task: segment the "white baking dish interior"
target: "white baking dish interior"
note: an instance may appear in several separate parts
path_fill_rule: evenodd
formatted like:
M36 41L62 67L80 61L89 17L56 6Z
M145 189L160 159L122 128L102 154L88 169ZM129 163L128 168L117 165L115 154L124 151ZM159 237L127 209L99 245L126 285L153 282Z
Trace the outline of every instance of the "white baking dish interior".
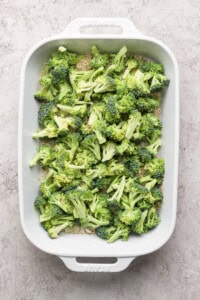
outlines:
M66 37L51 40L42 44L29 54L25 63L22 73L21 112L21 137L19 141L21 148L19 158L21 162L19 169L21 197L21 220L24 231L29 240L37 247L46 252L60 256L68 256L75 257L79 256L96 257L135 257L152 252L159 248L168 240L172 233L175 224L176 212L177 170L178 156L178 74L176 62L172 53L165 45L151 38L143 36L135 36L123 38L123 36L113 38L106 36L100 39L96 37L86 38L74 38L66 35ZM90 51L92 45L97 45L101 50L111 52L117 52L122 46L127 45L128 51L146 56L158 62L164 63L166 76L170 78L170 85L163 97L162 119L163 125L163 145L160 156L164 157L166 165L166 171L163 189L164 195L164 201L160 211L161 219L161 224L148 233L141 236L132 235L127 242L120 241L110 244L94 235L81 234L77 235L70 234L62 235L57 239L53 240L49 238L46 232L39 223L39 217L34 208L34 200L38 193L39 179L41 175L41 170L37 167L30 169L28 165L30 160L34 155L39 144L31 138L33 132L37 131L38 125L37 118L38 104L33 95L38 87L38 81L42 67L49 57L51 53L55 51L59 45L64 45L71 51L83 53Z

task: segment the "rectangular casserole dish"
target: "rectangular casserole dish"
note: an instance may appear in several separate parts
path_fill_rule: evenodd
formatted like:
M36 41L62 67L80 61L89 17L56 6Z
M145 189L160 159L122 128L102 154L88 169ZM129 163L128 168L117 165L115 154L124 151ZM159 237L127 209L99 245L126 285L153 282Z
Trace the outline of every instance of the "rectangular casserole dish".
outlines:
M21 85L19 109L19 140L18 144L19 156L19 192L21 223L25 234L30 241L37 247L43 251L60 257L68 268L75 271L112 272L122 271L129 265L132 260L138 256L150 253L158 249L165 244L172 234L175 225L176 215L178 164L179 130L179 87L178 68L176 60L170 49L163 43L151 37L143 36L134 26L131 21L122 18L114 19L110 18L96 19L76 19L71 22L63 33L58 36L44 40L31 49L24 60L21 75ZM34 155L39 143L31 138L33 132L37 130L38 126L37 117L38 105L33 96L38 87L38 82L42 66L59 45L64 45L71 51L83 53L90 51L92 45L97 45L101 50L111 52L117 52L122 46L127 45L128 51L146 56L164 65L166 76L170 78L170 85L163 97L162 117L163 127L163 146L161 151L161 155L165 160L166 166L166 170L163 189L164 193L164 201L160 213L161 217L161 221L160 225L148 233L141 236L131 236L127 242L120 241L110 244L94 235L80 234L71 234L63 235L54 240L50 239L40 224L38 214L35 210L33 203L38 193L39 179L41 175L39 168L29 169L29 161ZM122 33L113 35L109 34L82 34L80 30L82 26L108 27L113 26L122 27ZM76 257L116 257L117 261L113 264L101 264L81 263L77 262Z

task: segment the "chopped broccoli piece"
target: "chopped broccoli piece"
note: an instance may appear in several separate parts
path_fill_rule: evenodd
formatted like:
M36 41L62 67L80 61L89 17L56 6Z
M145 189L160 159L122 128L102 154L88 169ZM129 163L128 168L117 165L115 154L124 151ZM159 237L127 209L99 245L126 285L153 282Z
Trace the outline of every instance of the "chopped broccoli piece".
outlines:
M132 231L135 233L140 235L146 232L147 232L147 227L145 225L146 217L147 219L148 210L146 210L142 212L141 217L137 223L132 226Z
M38 161L40 162L42 166L48 166L52 160L52 148L50 146L46 145L41 145L39 148L37 153L31 161L30 160L29 166L32 167L36 165Z

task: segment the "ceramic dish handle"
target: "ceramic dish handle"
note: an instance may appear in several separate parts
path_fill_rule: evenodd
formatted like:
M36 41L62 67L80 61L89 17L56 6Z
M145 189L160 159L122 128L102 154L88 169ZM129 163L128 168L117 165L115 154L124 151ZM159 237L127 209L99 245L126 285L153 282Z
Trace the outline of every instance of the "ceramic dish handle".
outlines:
M119 272L125 270L129 265L135 258L136 257L118 258L117 257L117 261L114 263L109 263L105 264L101 263L81 263L77 261L76 257L60 257L60 258L64 263L67 268L73 271L80 272Z
M127 35L135 36L139 36L143 35L141 34L130 20L126 18L76 18L69 23L66 28L61 34L61 36L67 34L79 36L84 36L84 37L92 35L93 34L89 34L81 33L81 28L84 27L119 27L122 29L122 33L116 35L123 35L129 36ZM101 34L97 34L100 35L101 37Z

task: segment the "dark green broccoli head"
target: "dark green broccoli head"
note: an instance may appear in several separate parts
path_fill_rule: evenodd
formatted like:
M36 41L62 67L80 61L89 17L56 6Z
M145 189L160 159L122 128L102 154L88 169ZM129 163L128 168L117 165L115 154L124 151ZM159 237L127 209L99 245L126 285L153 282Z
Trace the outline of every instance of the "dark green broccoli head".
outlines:
M105 177L101 178L97 178L92 181L91 186L92 189L96 189L97 188L99 190L106 190L110 184L112 180L112 177Z
M138 158L134 156L132 158L131 156L129 157L124 159L125 171L125 175L129 177L134 177L138 174L141 164Z
M52 84L56 86L57 86L62 83L66 81L67 80L68 72L68 68L67 68L63 66L59 66L55 68L51 71L52 77Z
M161 74L154 74L154 75L152 79L150 87L150 91L153 93L159 92L163 90L169 85L170 81L167 77Z
M38 122L40 127L43 128L45 127L46 122L52 120L54 115L55 114L57 110L55 106L54 106L52 102L46 102L48 103L44 103L40 105L38 113Z
M34 95L35 99L41 101L50 102L54 100L54 97L51 91L50 90L40 89L42 90L38 90Z
M34 205L36 209L38 209L41 214L43 214L45 209L46 203L47 205L47 201L44 197L40 196L37 196L34 202Z
M138 155L141 162L144 163L151 161L153 157L153 155L146 147L142 147L138 149Z
M142 60L139 64L139 68L142 72L159 73L163 74L164 72L164 66L161 64L148 60Z
M160 103L158 99L146 98L138 98L135 102L135 106L138 110L139 111L143 113L153 112L158 108L160 107Z

